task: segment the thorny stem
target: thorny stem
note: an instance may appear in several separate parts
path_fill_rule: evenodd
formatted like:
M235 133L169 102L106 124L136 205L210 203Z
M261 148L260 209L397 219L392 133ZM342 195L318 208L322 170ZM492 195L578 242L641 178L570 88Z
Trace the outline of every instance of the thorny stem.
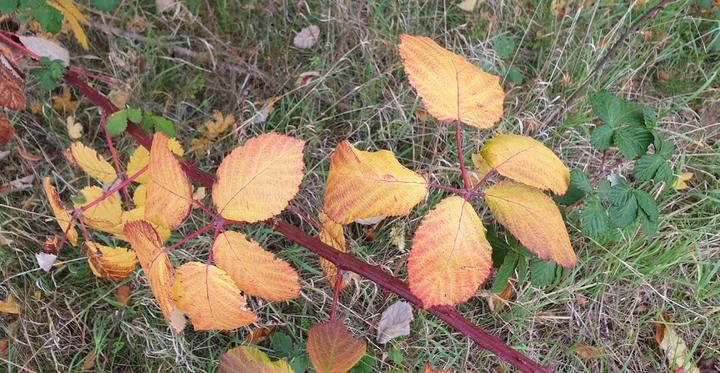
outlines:
M96 205L100 203L121 189L124 189L140 176L148 169L148 165L146 165L136 172L121 183L105 192L98 198L83 206L79 209L83 212L88 210Z
M360 260L350 253L342 253L327 245L318 239L310 236L298 228L280 219L267 221L269 226L290 240L304 247L335 264L338 268L354 272L374 282L384 289L394 293L407 300L418 308L423 308L422 302L412 293L404 282L388 274L378 267L371 265ZM497 337L489 334L467 320L458 311L450 307L433 307L426 310L457 330L470 339L477 343L479 347L489 350L503 360L522 372L552 372L551 368L542 366L509 346ZM82 93L94 104L101 108L107 114L117 111L116 107L105 97L78 78L76 74L69 72L64 78L66 82L74 87ZM213 176L202 171L183 160L182 165L187 175L207 187L211 188L214 181ZM147 148L151 146L150 138L134 123L129 123L127 131L134 139ZM226 222L231 225L235 222Z
M122 169L117 151L113 144L111 137L107 130L107 116L104 112L101 116L101 125L104 133L105 139L111 154L114 164L116 172L117 177L122 180L122 175L121 171ZM127 187L122 189L125 204L129 206L131 201Z

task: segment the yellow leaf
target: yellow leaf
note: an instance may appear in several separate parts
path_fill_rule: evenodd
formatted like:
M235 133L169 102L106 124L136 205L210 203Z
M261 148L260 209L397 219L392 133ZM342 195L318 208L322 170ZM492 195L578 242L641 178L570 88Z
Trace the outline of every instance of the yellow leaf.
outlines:
M365 354L366 348L366 344L360 341L353 339L351 334L344 326L342 320L333 320L317 325L310 328L308 332L308 338L306 344L308 354L311 362L315 368L317 373L341 373L348 372Z
M68 135L71 140L79 140L82 136L83 127L79 122L75 122L74 117L70 116L66 118L66 127Z
M215 120L209 120L204 123L207 131L207 136L206 136L209 140L213 140L227 130L231 125L235 123L235 117L231 114L225 117L219 110L214 110L213 115Z
M474 165L477 170L476 173L469 175L471 181L471 185L475 185L490 172L492 168L482 156L482 155L478 153L472 155L472 161Z
M112 184L117 179L116 171L110 163L100 157L95 150L79 142L75 142L71 144L71 152L75 160L83 171L103 184L108 185Z
M465 124L479 128L490 128L502 117L504 94L497 76L486 73L463 58L443 48L428 37L401 34L398 49L403 60L405 73L421 99L428 112L440 122L447 123L459 120Z
M672 370L676 372L693 373L701 373L694 361L685 341L677 334L672 326L662 318L658 323L655 339L659 343L659 347L663 350Z
M63 233L67 231L67 238L73 246L77 245L78 234L74 227L70 226L71 218L70 214L65 209L56 190L52 185L49 177L45 177L43 181L43 186L54 215Z
M688 188L687 180L688 181L689 181L694 177L694 173L692 172L684 172L680 174L678 178L674 181L673 186L676 190L684 190Z
M133 194L133 201L136 207L144 206L146 204L147 190L147 184L141 184L136 187L136 188Z
M285 261L278 258L272 253L263 249L257 242L248 240L243 233L227 231L216 237L212 249L213 257L218 268L228 273L239 289L246 294L260 297L269 301L281 301L299 297L300 284L297 272Z
M318 218L322 228L320 232L319 239L326 244L341 252L347 252L347 246L343 226L330 219L324 212L320 212ZM335 288L337 272L337 267L330 261L320 257L319 260L321 269L323 270L328 281L331 287ZM347 275L348 272L344 272L347 274L343 278L341 284L341 289L344 289L349 283L350 278Z
M88 254L88 263L92 272L95 276L112 280L121 280L130 276L133 272L137 263L137 257L135 252L121 247L111 247L98 244L91 242L85 242L84 247Z
M15 314L19 314L20 309L13 296L12 295L8 295L6 300L4 301L0 301L0 312L2 313Z
M412 246L408 259L408 281L410 289L423 303L424 309L437 305L453 305L464 302L474 295L479 286L487 279L492 266L491 253L492 249L485 237L485 230L477 214L469 202L458 196L452 196L444 199L423 219L413 238Z
M425 198L427 191L427 182L423 177L400 164L392 152L385 150L370 152L357 150L347 141L342 141L336 148L331 157L324 199L324 211L331 219L340 224L348 224L356 220L385 216L403 216L409 214L411 209Z
M67 87L63 87L63 92L62 96L52 96L52 106L54 110L61 111L59 110L66 111L75 111L79 105L79 101L73 101L72 98L70 89Z
M233 330L248 325L257 321L257 316L247 308L245 298L227 273L217 267L198 262L188 262L177 269L175 282L173 286L173 298L178 307L186 313L191 319L195 330Z
M122 224L116 228L112 233L119 239L124 241L128 241L127 237L125 236L123 228L126 223L134 221L144 221L145 211L145 206L143 205L127 211L124 211L121 218ZM171 237L171 230L161 225L151 222L147 222L154 228L162 243L166 241Z
M585 359L593 359L600 358L604 356L604 352L602 348L589 345L581 343L577 343L572 347L572 351L579 356Z
M115 195L111 195L82 213L85 224L91 227L105 232L114 233L117 231L116 227L122 224L122 215L123 213L120 199ZM89 186L80 190L80 194L84 201L81 203L74 203L75 207L78 208L87 205L100 198L104 193L103 189L95 186Z
M494 185L487 189L485 193L485 200L497 221L504 226L528 249L534 253L541 259L550 259L564 267L569 268L574 266L576 262L576 256L573 250L560 212L552 199L536 188L508 181L504 181Z
M166 320L176 332L181 332L185 326L185 317L172 300L173 273L171 264L167 256L163 251L162 244L155 229L147 221L133 221L124 225L124 232L136 253L139 262L150 284L151 289L161 309Z
M248 222L255 222L267 219L280 213L297 193L303 177L303 155L304 141L271 132L247 140L245 144L236 148L223 160L216 173L217 179L212 190L212 199L218 211L224 218Z
M127 164L127 176L129 177L135 174L148 164L150 155L149 151L141 145L134 150ZM180 157L184 156L184 151L181 144L174 138L168 140L168 146L173 153ZM150 180L150 176L149 172L145 172L134 180L136 183L147 184Z
M513 135L498 135L488 140L480 151L480 155L484 158L488 165L493 168L501 175L540 189L549 189L559 196L565 194L569 186L570 176L569 171L558 157L549 149L539 142L527 136ZM476 158L472 157L474 162Z
M153 138L150 154L149 165L150 181L146 194L145 219L171 229L180 225L190 211L192 200L192 187L178 160L168 147L168 138L161 132L156 132Z
M63 15L63 22L69 26L73 33L76 39L83 48L87 51L89 47L87 37L80 23L88 24L88 20L79 10L71 0L49 0L48 4L60 11Z
M218 369L218 373L293 373L294 371L288 363L284 360L271 361L266 354L256 347L248 346L239 346L225 352L221 357L219 362Z

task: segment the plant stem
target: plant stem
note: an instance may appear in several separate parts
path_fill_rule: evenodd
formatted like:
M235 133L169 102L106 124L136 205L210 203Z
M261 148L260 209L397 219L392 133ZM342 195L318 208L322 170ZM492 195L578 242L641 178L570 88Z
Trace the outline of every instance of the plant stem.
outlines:
M130 184L138 177L148 169L148 165L146 165L139 170L121 183L107 191L102 194L101 196L80 208L81 211L86 211L103 201L121 189L126 188Z
M123 182L122 177L123 173L121 173L121 169L122 170L118 154L116 148L115 148L110 135L107 130L107 115L103 113L101 116L101 123L102 129L104 133L105 139L112 157L117 177L119 177ZM122 189L124 200L126 205L130 206L130 202L131 200L127 188Z
M455 137L456 143L459 162L460 171L462 176L464 189L469 192L470 187L466 168L465 167L464 157L462 145L461 130L461 124L458 119L455 123Z
M410 290L404 282L386 273L380 268L361 261L351 254L339 252L316 238L308 235L298 228L280 219L267 221L270 227L290 240L304 247L335 264L338 268L354 272L374 282L384 289L394 293L410 302L418 308L422 308L422 303ZM552 372L551 368L542 366L507 345L499 338L489 334L467 320L457 311L450 307L439 307L435 306L426 310L456 329L479 346L492 352L500 358L522 372ZM118 110L111 102L97 91L78 78L76 74L69 72L64 78L67 83L73 86L81 92L94 104L102 109L108 115ZM182 165L187 175L210 189L215 181L213 175L204 172L193 165L183 161ZM151 146L150 138L135 123L128 123L127 131L134 139L147 148ZM227 224L236 224L228 221Z
M172 252L174 250L178 247L187 242L197 237L206 232L215 226L216 226L215 222L212 222L186 236L182 239L176 243L162 250L166 253Z

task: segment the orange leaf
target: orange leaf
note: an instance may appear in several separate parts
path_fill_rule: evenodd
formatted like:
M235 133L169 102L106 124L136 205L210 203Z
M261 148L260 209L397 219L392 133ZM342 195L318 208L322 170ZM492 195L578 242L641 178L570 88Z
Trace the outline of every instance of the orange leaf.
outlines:
M423 177L400 164L392 152L385 150L370 152L357 150L347 141L342 141L336 148L331 157L324 199L324 211L331 219L340 224L348 224L356 220L385 216L403 216L409 214L411 209L425 198L427 191L427 182Z
M192 195L192 187L176 156L169 149L167 136L161 132L157 132L154 136L151 148L149 163L150 181L146 194L145 218L170 229L175 228L180 225L190 211Z
M95 242L85 242L84 247L88 254L88 262L92 272L98 277L106 278L112 280L121 280L130 276L133 272L137 263L136 253L125 248L119 247L115 248L94 243Z
M498 135L488 140L480 151L480 155L484 158L488 165L496 170L499 174L531 186L541 189L549 189L559 196L566 193L570 180L569 170L555 154L541 143L527 136L513 135ZM473 158L474 163L477 158Z
M0 150L12 139L14 135L14 131L12 125L6 117L0 113Z
M217 171L217 179L213 187L212 194L213 201L220 214L225 218L247 222L262 221L280 213L297 193L303 177L303 155L304 141L271 132L248 140L241 146L234 149L222 162Z
M508 181L504 181L494 185L487 189L485 193L485 200L497 221L507 228L525 247L537 255L541 259L550 259L567 268L573 267L577 259L572 247L560 212L552 199L536 188Z
M70 214L65 209L56 190L52 185L49 177L45 177L43 181L43 186L54 215L63 233L67 230L67 238L73 246L77 245L78 234L74 227L70 226L71 218Z
M122 215L123 213L120 199L115 195L111 195L87 210L83 214L84 223L95 229L110 233L118 233L122 231ZM103 189L95 186L89 186L80 190L80 195L84 198L84 203L74 203L76 208L87 205L100 198L104 193Z
M308 333L307 348L310 360L318 373L343 373L349 371L365 354L366 348L366 344L360 341L353 339L351 335L340 320L333 320L322 324L316 325L309 329Z
M218 368L218 373L293 373L294 371L285 360L270 361L266 354L261 351L256 347L248 346L239 346L225 352L221 357Z
M26 98L24 93L25 83L25 79L15 63L12 52L7 48L0 44L0 108L5 108L12 111L24 110L26 103Z
M347 246L343 226L330 219L324 212L320 212L318 218L322 228L320 232L319 239L326 244L341 252L347 252ZM321 257L319 259L321 268L324 272L327 279L331 287L335 288L337 271L337 267L333 263ZM349 283L349 276L342 276L344 277L341 283L341 289L344 289Z
M226 231L215 238L212 250L217 267L228 273L240 290L247 294L257 296L270 301L281 301L295 298L299 295L300 285L298 274L287 262L277 257L272 253L263 249L257 242L248 240L243 233Z
M425 365L423 373L451 373L454 371L450 370L435 370L431 368L430 364L426 362Z
M124 232L136 253L139 262L143 270L149 281L153 294L157 300L165 318L176 332L181 332L185 326L185 318L183 314L173 302L172 297L173 274L171 264L167 256L162 250L162 244L155 229L147 221L136 221L125 224L124 228Z
M172 291L174 300L178 307L190 317L195 330L233 330L248 325L257 321L257 316L247 308L245 298L227 273L217 267L198 262L188 262L178 268Z
M145 147L141 146L135 148L131 155L127 165L127 170L126 172L127 176L131 176L135 174L149 163L150 153ZM173 153L180 157L184 156L184 150L181 144L174 138L170 138L168 141L168 147ZM146 171L134 179L135 183L145 184L150 182L150 173Z
M572 349L577 355L583 358L588 359L600 358L604 356L604 352L601 348L580 343L577 343Z
M445 123L459 120L465 124L479 128L490 128L502 117L504 94L497 76L486 73L462 57L443 48L428 37L401 34L398 49L404 64L404 69L410 82L416 90L428 112L439 121Z
M140 206L122 213L122 224L118 226L111 232L120 240L128 241L128 240L124 233L123 228L126 223L133 221L144 221L150 224L154 228L162 242L166 241L171 237L171 232L168 228L158 224L144 220L145 210L145 206Z
M112 165L108 162L100 157L95 150L79 142L75 142L71 144L71 152L76 162L83 171L100 182L100 183L108 185L113 183L117 177L116 172Z
M423 301L423 307L427 308L437 305L452 305L464 302L474 295L479 286L487 279L492 265L491 256L491 247L485 237L485 230L477 214L469 203L459 196L452 196L444 199L425 217L414 235L412 246L408 259L408 280L411 291Z
M243 341L252 344L258 344L263 341L267 339L267 337L271 335L275 328L275 326L271 325L266 327L261 327L251 328L250 332L243 339Z
M12 295L8 295L6 300L4 301L0 300L0 313L14 314L18 314L20 313L20 309L15 299Z

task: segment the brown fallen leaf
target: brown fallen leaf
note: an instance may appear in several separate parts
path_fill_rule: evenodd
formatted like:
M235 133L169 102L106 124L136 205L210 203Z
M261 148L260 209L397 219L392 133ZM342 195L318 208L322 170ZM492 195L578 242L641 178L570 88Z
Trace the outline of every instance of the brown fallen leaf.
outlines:
M507 300L514 294L514 289L513 282L514 281L510 280L500 293L488 295L487 299L490 309L495 312L499 312L503 310L507 304Z
M696 366L685 342L674 330L670 323L670 318L663 312L661 319L656 322L655 340L663 352L671 367L675 372L690 373L700 373L700 369Z
M249 334L244 337L243 340L248 343L253 344L257 344L265 340L274 330L275 326L272 325L264 327L255 327L251 328Z
M379 343L384 344L394 338L407 335L410 333L410 323L413 319L412 308L407 302L402 301L398 301L387 308L382 314L377 329L377 339Z
M30 175L16 179L0 186L0 196L17 190L24 189L32 187L32 182L34 179L34 175Z
M14 135L14 131L12 125L8 119L4 115L0 113L0 150L3 149L6 144L12 139Z
M576 343L571 349L573 352L582 358L587 359L591 359L600 358L605 355L601 348L581 343Z
M66 112L70 111L71 112L76 110L79 105L79 100L73 100L70 89L67 86L63 87L63 92L61 96L52 96L52 105L53 109L59 111L61 110Z
M95 367L96 355L94 351L91 351L85 358L81 369L84 371L89 371L93 369Z
M132 290L130 286L128 285L122 285L117 288L116 293L116 301L121 304L127 306L129 303L129 299L131 295Z
M306 86L315 79L321 75L318 71L307 71L302 73L298 76L297 83L296 81L297 86L301 88Z
M0 355L5 355L7 351L9 345L9 341L6 339L0 339Z
M17 150L19 155L24 159L31 162L36 162L42 159L42 156L33 154L31 153L27 150L20 144L18 144L18 146Z

